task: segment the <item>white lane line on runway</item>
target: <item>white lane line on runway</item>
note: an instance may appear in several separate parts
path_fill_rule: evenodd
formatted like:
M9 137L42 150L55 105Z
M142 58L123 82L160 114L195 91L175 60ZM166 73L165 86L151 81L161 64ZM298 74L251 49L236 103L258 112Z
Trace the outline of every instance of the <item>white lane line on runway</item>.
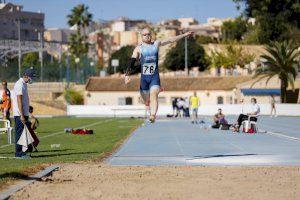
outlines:
M300 141L300 138L289 136L279 133L274 132L270 132L266 131L265 133L271 135L279 137L288 139L293 140Z
M177 144L182 155L185 157L185 154L181 145L176 134L176 130L174 133L175 133L174 136ZM173 128L170 124L169 127L171 131Z
M89 124L74 128L76 129L87 128L92 127L96 125L102 124L107 122L112 121L112 119L109 119L102 121ZM57 132L44 136L39 137L39 139L47 138L50 137L65 133L64 131L60 131L58 132ZM14 144L9 144L0 146L0 148L4 148L15 144L13 143Z
M230 145L235 148L241 151L246 153L247 151L243 148L233 143L228 139L227 139L226 135L223 135L223 139Z

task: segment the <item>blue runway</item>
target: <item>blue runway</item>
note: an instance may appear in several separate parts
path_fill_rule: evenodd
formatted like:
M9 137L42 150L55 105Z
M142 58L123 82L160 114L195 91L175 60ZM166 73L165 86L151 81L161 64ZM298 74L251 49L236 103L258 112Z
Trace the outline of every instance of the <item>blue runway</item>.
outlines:
M239 133L233 133L230 131L225 131L209 128L211 117L205 117L201 118L207 123L194 125L189 120L167 119L158 120L155 124L146 124L137 129L132 135L121 147L118 151L106 161L111 165L203 165L208 166L212 165L223 166L249 166L272 165L300 165L300 117L281 117L273 118L262 116L259 119L259 129L269 131L270 133L249 134ZM230 115L228 118L232 123L236 117Z

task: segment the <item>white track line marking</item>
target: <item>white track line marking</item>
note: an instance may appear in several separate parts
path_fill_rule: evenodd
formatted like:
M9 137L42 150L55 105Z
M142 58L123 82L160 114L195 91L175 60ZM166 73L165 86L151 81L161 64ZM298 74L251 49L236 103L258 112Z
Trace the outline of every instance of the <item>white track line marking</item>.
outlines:
M96 126L94 125L102 124L107 122L112 121L112 119L109 119L102 121L89 124L74 128L77 129L86 128ZM61 131L57 132L44 136L39 137L40 139L45 138L51 137L54 136L61 134L65 133L63 132L65 131ZM0 146L0 148L4 148L15 144L13 143L14 144L9 144Z
M270 132L266 131L266 135L267 134L279 137L288 139L293 140L300 141L300 138L289 136L279 133L274 132Z

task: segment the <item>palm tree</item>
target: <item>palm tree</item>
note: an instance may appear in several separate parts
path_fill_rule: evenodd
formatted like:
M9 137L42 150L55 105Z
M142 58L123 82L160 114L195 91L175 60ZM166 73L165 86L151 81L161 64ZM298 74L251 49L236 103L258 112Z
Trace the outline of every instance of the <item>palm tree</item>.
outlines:
M83 31L83 35L86 35L86 28L89 27L89 26L92 21L92 14L88 12L88 6L86 6L83 4L79 4L71 10L71 14L70 14L67 16L68 20L68 24L69 26L73 26L76 25L77 30L77 34L81 34L82 29Z
M289 85L294 89L294 82L296 78L298 72L299 64L299 60L297 61L300 55L298 50L299 46L295 46L292 41L285 41L281 42L273 42L265 47L267 54L260 56L265 60L264 65L260 66L261 67L256 68L254 78L258 78L261 80L267 77L266 84L267 84L269 80L277 75L281 82L281 88L280 86L281 94L281 103L287 103L287 89Z
M74 59L83 57L83 55L86 55L88 51L89 46L88 44L87 29L91 23L92 21L92 14L88 12L88 6L83 5L85 4L80 4L75 7L71 10L71 14L67 15L68 21L68 25L72 27L72 26L76 26L76 33L71 34L69 42L69 50L72 55L73 55ZM77 63L75 65L76 77L77 82L79 79L79 73Z

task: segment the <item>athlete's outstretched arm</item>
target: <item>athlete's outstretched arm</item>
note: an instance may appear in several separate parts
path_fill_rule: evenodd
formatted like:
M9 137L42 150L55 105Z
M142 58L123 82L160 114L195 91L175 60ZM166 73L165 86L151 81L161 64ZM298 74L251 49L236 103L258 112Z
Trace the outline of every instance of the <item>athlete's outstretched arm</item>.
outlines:
M189 36L193 35L194 32L190 31L188 32L187 32L183 34L177 36L171 37L167 39L161 41L160 40L158 44L160 45L158 46L162 46L173 43L174 42L176 42L181 39Z
M139 57L139 46L135 48L133 52L132 56L129 61L128 64L125 74L125 84L129 83L130 81L130 74L133 67L134 69L134 65L136 61Z

